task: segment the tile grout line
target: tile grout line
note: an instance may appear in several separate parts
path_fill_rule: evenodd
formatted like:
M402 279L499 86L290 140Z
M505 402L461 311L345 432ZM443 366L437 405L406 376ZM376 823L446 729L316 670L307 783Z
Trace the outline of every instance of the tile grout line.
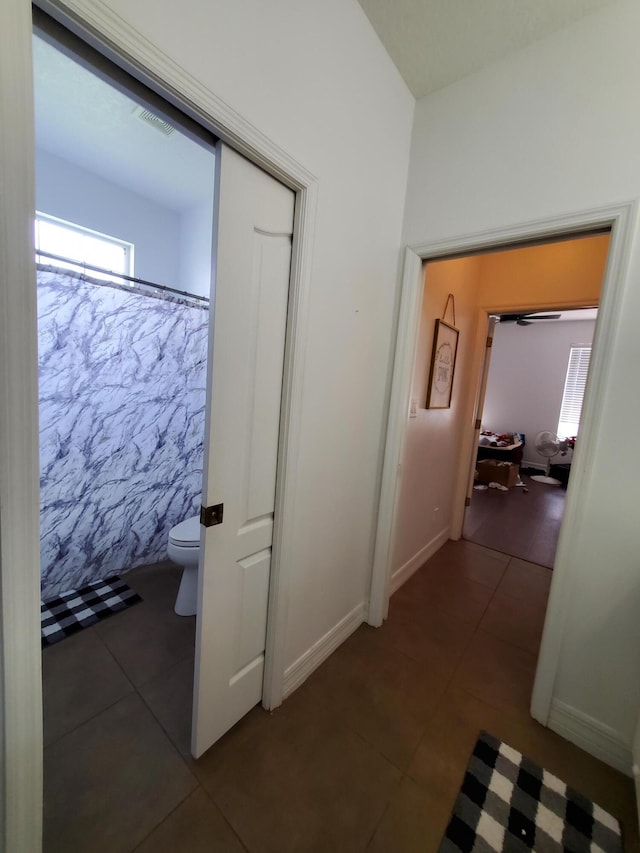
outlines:
M465 656L479 630L483 619L487 611L493 600L510 564L512 557L505 564L503 571L498 582L486 604L467 642L463 647L454 666L447 681L445 689L445 694L458 674L460 667ZM439 697L441 702L443 697Z
M145 835L143 839L132 848L129 853L133 853L140 848L159 827L185 803L187 799L197 792L198 788L202 789L202 787L198 781L197 786L190 791Z
M393 797L397 794L403 781L407 777L405 772L402 772L400 778L396 784L395 790L389 797L384 809L382 809L381 814L363 848L363 853L366 853L369 849L383 821L391 807Z
M498 588L505 575L512 558L510 557L505 563L501 575L478 621L467 642L461 650L457 660L448 676L443 676L445 684L442 692L435 704L429 716L429 720L425 722L425 726L421 735L402 773L402 779L407 778L415 782L408 772L412 762L420 747L426 735L430 720L432 720L444 699L444 697L454 680L458 672L463 659L473 639L476 635L485 614L494 598ZM456 618L449 614L437 608L451 619ZM418 624L414 619L405 620ZM482 584L477 584L480 586L486 586Z
M474 629L459 655L446 684L445 690L436 704L434 711L434 715L441 704L447 691L451 686L459 672L463 660L474 639L481 628L482 621L489 607L493 601L504 578L511 561L518 558L510 557L505 563L504 568L499 580L494 589ZM411 762L417 753L426 735L426 728L407 766L407 770L403 774L403 778L407 778L416 784L420 785L420 783L412 777L408 771L411 765ZM474 694L463 688L458 688L473 698ZM496 710L501 710L496 708L489 702L486 703Z
M188 762L185 758L177 743L175 742L163 723L154 711L153 709L139 689L134 686L134 689L143 704L157 723L168 740L192 775L198 782L200 784L198 777L193 772ZM180 666L188 658L186 657L179 662L174 666ZM147 684L154 679L151 679Z
M107 652L123 675L130 684L133 690L137 692L137 688L122 665L118 658L104 639L99 632L95 631L95 636Z
M46 751L67 737L76 732L87 724L91 722L104 713L110 710L122 701L136 692L134 687L133 689L88 717L76 725L71 729L65 732L43 746L43 751Z
M132 689L116 700L93 714L71 729L55 739L44 748L46 749L75 732L83 726L114 707L124 699L135 693L142 704L154 719L171 747L176 753L199 787L199 780L172 739L162 723L153 711L138 688L130 679L115 655L99 634L95 631L96 636L125 678ZM175 665L176 666L185 661L187 656Z
M43 747L43 751L47 749L74 732L103 713L111 709L125 698L137 692L135 685L133 684L115 656L104 642L98 633L94 631L93 635L102 646L114 663L129 685L130 690L115 700L83 720L75 726L52 740ZM90 626L87 630L91 630L95 626Z
M481 628L482 621L486 613L498 592L501 583L512 560L521 558L511 556L505 565L505 569L475 628L458 661L455 667L450 681L446 688L448 688L453 681L458 672L463 659L479 631L486 630ZM507 713L511 716L516 716L510 711L505 711L505 709L484 698L475 696L475 694L464 687L458 688L468 695L486 703L489 706L502 713ZM489 631L484 632L488 635L496 639L508 646L523 651L528 651L523 649L511 642L500 637L497 637Z
M466 653L472 640L476 637L477 633L482 630L488 635L510 647L531 654L535 654L536 660L536 666L539 653L539 647L537 653L532 653L530 649L526 649L511 641L497 635L486 629L481 627L484 618L489 608L494 601L498 593L501 584L513 559L518 559L522 560L522 558L515 556L510 556L506 564L502 575L492 594L468 643L464 650L463 655ZM511 596L507 593L501 593L514 601L518 597ZM544 606L545 614L548 604L548 596ZM536 566L541 564L532 564ZM543 566L541 567L547 569L547 567ZM531 562L526 560L523 562Z
M533 655L537 658L539 654L540 641L535 652L532 652L531 649L517 643L512 640L506 639L488 628L481 628L487 634L496 639L506 644L525 652ZM528 608L544 611L545 617L548 604L548 595L544 605L527 603ZM502 592L501 595L513 602L522 603L525 599ZM489 606L493 603L495 596L490 601ZM496 588L496 596L498 591Z
M214 807L219 812L225 823L230 829L234 836L238 841L243 849L249 853L251 853L251 851L231 822L227 817L221 806L203 784L200 783L200 787L207 799Z

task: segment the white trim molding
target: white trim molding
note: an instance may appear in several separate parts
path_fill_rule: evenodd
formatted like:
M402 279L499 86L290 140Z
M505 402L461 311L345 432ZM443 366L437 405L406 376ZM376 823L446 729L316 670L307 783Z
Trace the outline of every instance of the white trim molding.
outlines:
M319 181L313 174L108 7L94 0L36 0L36 5L111 61L116 64L223 141L296 192L296 201L285 358L273 549L268 611L268 621L263 690L263 706L268 709L276 708L284 698L284 651L286 636L289 579L292 573L292 533L294 525L298 452L300 440L308 303L311 275L313 241Z
M388 416L373 564L370 597L367 619L368 624L377 627L381 626L387 614L390 591L392 551L401 463L406 439L406 427L410 404L411 384L417 341L423 290L422 261L415 252L407 247L404 256L398 324Z
M583 215L576 214L566 219L582 224L583 229L600 224L608 224L611 228L611 236L595 331L588 383L583 403L580 440L573 454L571 483L568 491L555 560L552 580L531 703L531 715L544 725L548 725L557 670L559 666L567 614L570 603L570 577L579 567L573 567L573 543L580 540L582 522L585 516L583 509L584 495L589 494L592 466L585 462L595 457L598 427L603 412L599 401L603 398L611 367L613 346L620 317L623 287L629 265L633 236L638 213L637 202L586 211ZM564 219L553 220L561 225Z
M628 776L632 776L633 757L630 745L622 738L618 732L559 700L553 698L548 719L548 727L555 732L595 757Z
M365 604L361 603L352 610L292 664L285 670L284 685L284 694L285 698L293 692L363 623L366 610Z
M391 575L390 594L393 595L402 585L408 581L411 576L423 566L425 562L439 550L450 538L450 529L448 526L443 530Z
M0 27L3 43L0 55L0 285L0 621L1 625L0 680L0 748L2 765L0 776L0 848L11 853L40 851L42 830L42 716L40 608L39 495L36 281L33 235L33 222L35 213L33 102L30 5L22 0L4 0L0 5Z
M276 481L277 481L267 622L267 629L262 704L265 709L271 710L281 704L285 696L285 649L290 580L293 570L294 561L292 532L295 528L295 485L297 477L298 450L302 428L301 421L309 284L311 273L311 236L314 232L318 184L314 183L297 194L292 252L292 266L283 375L283 388ZM304 234L307 244L301 240Z
M470 233L412 245L410 248L424 260L467 254L504 247L513 248L520 245L589 233L599 229L608 229L622 216L628 215L635 207L635 201L626 201L621 203L571 212L538 220L531 220Z
M37 0L34 4L100 53L230 146L292 189L303 189L315 183L317 178L283 149L192 75L111 9L97 0Z

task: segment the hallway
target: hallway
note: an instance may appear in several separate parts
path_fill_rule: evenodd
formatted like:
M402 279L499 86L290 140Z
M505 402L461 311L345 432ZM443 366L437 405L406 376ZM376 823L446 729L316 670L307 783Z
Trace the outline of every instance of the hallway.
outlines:
M465 542L449 542L393 596L389 619L380 630L363 625L272 715L257 707L198 762L188 754L193 628L169 611L179 575L172 569L133 572L126 577L145 602L44 651L47 747L45 751L45 851L143 851L147 853L217 851L260 853L290 851L397 853L437 850L479 729L488 730L586 794L621 820L626 851L638 850L633 782L531 720L528 708L551 574L547 569Z

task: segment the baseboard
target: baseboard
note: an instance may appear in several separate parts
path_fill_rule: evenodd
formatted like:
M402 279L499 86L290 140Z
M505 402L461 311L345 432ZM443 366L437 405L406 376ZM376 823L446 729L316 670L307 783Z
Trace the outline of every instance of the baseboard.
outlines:
M548 727L558 734L575 744L587 752L628 776L632 776L632 768L633 762L631 748L616 731L591 717L560 701L553 699L548 721Z
M325 660L364 622L366 609L364 602L356 607L341 620L284 671L283 695L285 698L297 689L320 664Z
M523 460L520 464L520 468L529 468L536 469L542 471L546 471L546 465L541 463L531 461Z
M434 554L439 550L450 537L450 529L448 526L422 548L410 559L392 574L390 588L390 596L396 591Z

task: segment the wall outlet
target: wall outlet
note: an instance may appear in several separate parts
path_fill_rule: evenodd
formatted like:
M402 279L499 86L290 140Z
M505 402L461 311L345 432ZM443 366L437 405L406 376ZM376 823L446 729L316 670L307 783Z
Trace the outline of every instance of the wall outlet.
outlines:
M416 418L417 416L417 401L416 399L412 399L410 404L410 408L409 417L412 418Z

